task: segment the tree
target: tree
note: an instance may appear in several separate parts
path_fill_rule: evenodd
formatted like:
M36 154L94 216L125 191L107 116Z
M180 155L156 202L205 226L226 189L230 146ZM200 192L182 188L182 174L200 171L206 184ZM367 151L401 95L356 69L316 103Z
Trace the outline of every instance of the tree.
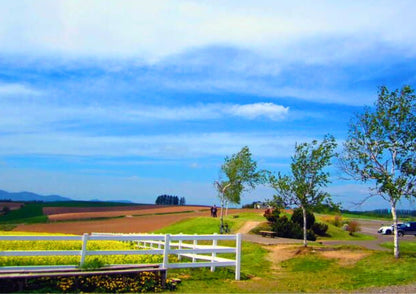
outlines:
M258 171L256 162L252 160L249 148L245 146L236 154L234 154L230 157L226 157L220 171L221 172L220 179L214 182L214 184L219 194L221 206L220 218L221 222L221 233L223 228L223 213L224 207L228 202L232 203L239 204L241 199L241 193L245 190L255 188L256 185L265 182L265 171Z
M296 205L302 209L303 221L303 232L304 246L307 247L307 210L311 211L315 208L323 204L325 200L330 204L330 195L320 190L326 186L329 182L329 173L323 170L331 164L331 158L335 155L334 151L337 145L334 138L328 134L320 144L315 140L310 143L295 144L295 154L292 158L291 169L291 175L283 175L279 172L277 176L271 176L270 181L271 185L277 192L273 199L275 206L286 207L290 205Z
M349 178L370 184L370 194L361 203L374 196L380 196L390 204L392 217L394 225L394 257L399 258L400 254L398 236L396 206L400 199L405 198L409 199L416 196L416 158L415 154L416 144L416 101L413 89L406 85L400 90L390 91L384 86L379 89L378 98L373 108L367 108L360 114L356 115L349 127L348 137L344 145L344 151L340 161L342 169L348 174Z

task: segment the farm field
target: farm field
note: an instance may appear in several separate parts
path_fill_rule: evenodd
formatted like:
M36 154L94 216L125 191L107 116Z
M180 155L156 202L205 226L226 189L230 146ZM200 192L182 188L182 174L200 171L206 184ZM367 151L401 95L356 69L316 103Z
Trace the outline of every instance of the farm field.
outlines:
M23 203L21 202L16 202L0 201L0 211L3 207L7 207L11 210L15 210L20 208Z
M53 219L49 214L50 221L46 223L26 224L21 224L16 226L12 231L40 232L57 233L80 234L92 232L138 233L146 233L161 229L176 222L197 217L209 216L209 208L198 206L170 206L162 207L158 206L154 207L140 206L140 209L129 210L133 207L122 208L121 210L117 207L112 207L103 211L94 211L95 207L89 208L90 212L80 212L66 213L64 208L61 214L53 214ZM228 213L235 214L250 211L249 209L230 209ZM210 233L218 232L217 227ZM69 208L67 209L72 211L79 208Z
M51 221L58 221L77 220L99 218L104 218L124 216L138 216L154 214L179 213L182 212L197 212L208 211L209 208L202 206L169 206L149 205L140 205L142 206L104 207L44 207L43 210L44 214L48 215L48 219Z
M177 292L185 293L206 292L226 293L315 292L395 292L408 293L416 291L416 277L413 272L416 261L416 237L407 235L401 241L402 256L400 260L395 260L392 255L392 236L379 236L375 231L386 220L375 220L361 219L362 233L352 237L340 228L330 227L331 235L310 243L307 249L298 244L278 243L279 239L256 237L262 239L265 243L243 241L242 254L242 281L233 281L234 270L230 268L219 268L214 272L210 272L209 268L193 269L169 270L169 277L182 279ZM97 220L89 220L81 217L76 221L51 221L35 224L20 224L7 234L19 234L24 232L39 233L60 233L81 234L91 232L143 233L148 232L202 234L218 232L219 220L209 216L209 208L188 206L180 207L158 207L154 208L140 206L139 209L114 206L110 209L94 208L82 211L71 208L51 215L68 214L80 215L94 213L94 218L104 218ZM263 211L250 209L230 209L229 214L225 219L233 232L249 233L247 224L259 224L264 222ZM374 242L374 248L363 246ZM120 217L115 218L109 213L114 213ZM326 216L320 215L320 219L324 220Z

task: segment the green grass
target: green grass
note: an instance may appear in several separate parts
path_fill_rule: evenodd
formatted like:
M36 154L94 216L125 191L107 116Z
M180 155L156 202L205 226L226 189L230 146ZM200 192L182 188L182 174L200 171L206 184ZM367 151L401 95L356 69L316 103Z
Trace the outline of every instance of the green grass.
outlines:
M205 217L197 217L195 218L182 220L176 223L171 225L155 231L155 233L160 233L181 234L179 233L188 234L208 234L219 233L220 222L219 218ZM228 222L231 227L235 222Z
M169 276L178 277L183 281L178 291L183 293L204 292L227 293L307 292L338 291L352 291L375 286L399 285L416 281L414 271L416 243L410 243L402 245L403 259L395 260L390 252L383 252L365 251L369 255L354 264L342 265L334 258L326 258L317 253L321 250L328 250L328 246L317 246L313 245L313 249L304 254L300 254L278 264L274 264L268 259L267 248L258 244L243 242L242 261L242 281L234 281L234 273L232 268L218 268L215 272L211 272L207 269L191 269L170 271ZM185 220L159 231L174 233L209 233L218 227L219 219L207 218ZM374 238L363 234L352 236L341 228L329 225L329 232L332 237L325 238L331 240L369 240ZM231 227L234 229L240 226L247 220L264 221L264 218L254 214L248 214L233 218L227 217L227 221L234 222ZM333 246L331 250L345 250L353 252L358 250L362 253L362 248L355 246ZM278 270L272 269L278 266Z
M322 237L318 237L318 241L321 240L335 240L350 241L355 240L359 241L369 240L373 240L376 238L375 237L368 235L360 233L354 233L353 235L349 235L349 232L346 231L341 228L340 228L328 223L326 223L328 226L327 236Z
M168 270L169 277L179 277L182 281L177 292L190 293L201 292L216 293L258 293L281 292L326 292L359 291L368 287L376 287L416 282L416 277L414 269L416 262L416 242L400 241L402 258L395 260L391 252L364 251L355 246L320 246L310 245L310 250L303 250L301 254L292 255L288 259L278 263L273 263L269 258L268 252L272 247L246 242L242 243L242 254L241 281L234 281L234 268L217 268L215 272L210 272L209 268ZM199 217L180 221L170 226L155 232L160 233L210 234L219 231L219 218ZM356 263L344 264L340 263L338 259L325 257L320 254L321 250L346 250L352 254L357 251L368 254ZM225 218L234 232L247 220L264 221L264 218L256 213L244 213L237 216L230 215ZM330 240L366 240L373 238L360 234L351 236L340 228L329 225ZM388 248L392 248L391 242L383 245ZM230 245L234 242L228 241L220 244ZM8 232L0 232L0 234L15 234ZM299 246L294 248L303 248Z
M410 256L412 257L416 257L416 239L415 237L415 241L404 241L400 240L399 244L399 248L400 254L402 257ZM385 242L387 243L382 243L381 246L391 249L391 252L393 252L393 242Z
M15 210L11 210L8 214L0 216L0 224L8 224L29 223L41 223L47 221L47 216L43 214L42 210L44 205L39 203L27 203L22 208Z

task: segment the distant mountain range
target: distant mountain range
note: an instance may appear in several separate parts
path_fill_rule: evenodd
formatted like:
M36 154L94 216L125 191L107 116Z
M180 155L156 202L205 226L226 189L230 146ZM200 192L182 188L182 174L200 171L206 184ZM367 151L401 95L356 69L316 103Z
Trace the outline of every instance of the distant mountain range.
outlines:
M21 201L42 201L46 202L59 201L72 201L72 199L70 198L57 195L40 195L35 193L29 192L23 191L25 192L9 192L2 190L0 190L0 201L4 200Z

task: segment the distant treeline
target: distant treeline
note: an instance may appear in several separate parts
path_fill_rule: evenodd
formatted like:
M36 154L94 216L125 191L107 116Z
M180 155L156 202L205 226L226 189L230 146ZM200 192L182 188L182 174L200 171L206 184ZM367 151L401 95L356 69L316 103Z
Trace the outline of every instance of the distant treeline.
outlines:
M386 216L390 217L391 215L391 210L389 209L375 209L377 210L365 211L356 211L342 210L343 213L350 213L360 215L379 216ZM396 211L398 217L405 217L416 216L416 210L398 209Z
M160 205L185 205L185 197L181 197L169 195L161 195L159 196L158 196L155 202L155 204Z

